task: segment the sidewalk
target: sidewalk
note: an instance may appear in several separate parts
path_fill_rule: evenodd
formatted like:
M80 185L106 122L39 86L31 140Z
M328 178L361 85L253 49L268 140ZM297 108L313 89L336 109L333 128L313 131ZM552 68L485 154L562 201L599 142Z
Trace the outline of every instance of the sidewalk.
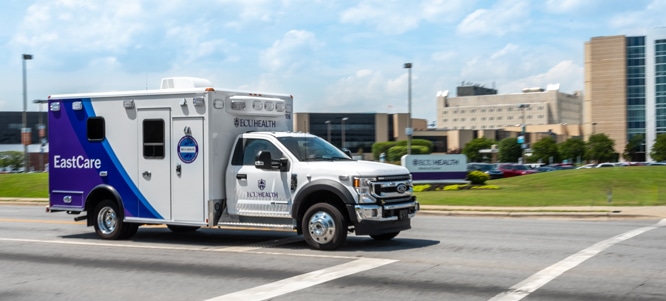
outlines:
M461 206L450 206L422 205L419 214L431 214L455 216L484 216L507 217L533 217L556 218L574 218L633 219L637 218L648 219L657 219L666 218L666 206L583 206L523 207L509 207Z
M421 205L421 211L417 214L432 215L455 216L480 216L504 218L509 217L543 218L598 219L661 219L666 218L666 206L581 206L575 207L571 206L567 207L562 206L554 207L498 207L476 206L450 206L428 205ZM38 198L16 198L0 197L0 205L21 205L48 206L48 199Z

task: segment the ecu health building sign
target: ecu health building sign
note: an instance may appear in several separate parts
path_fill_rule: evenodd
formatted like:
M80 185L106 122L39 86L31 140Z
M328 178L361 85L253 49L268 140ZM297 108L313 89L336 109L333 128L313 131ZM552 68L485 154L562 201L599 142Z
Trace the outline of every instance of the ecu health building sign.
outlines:
M407 168L411 173L414 184L436 183L467 183L466 179L467 173L467 159L465 155L461 154L446 154L444 155L406 155L401 158L401 165Z

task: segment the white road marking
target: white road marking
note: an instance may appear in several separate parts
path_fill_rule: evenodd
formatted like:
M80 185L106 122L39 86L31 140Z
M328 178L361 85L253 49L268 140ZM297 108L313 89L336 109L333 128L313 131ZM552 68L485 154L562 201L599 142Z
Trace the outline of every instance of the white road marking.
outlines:
M362 258L357 260L324 269L300 275L241 291L209 299L206 301L253 300L265 300L296 291L343 277L389 264L398 260Z
M597 243L569 257L538 272L521 282L511 287L508 291L501 293L490 299L490 301L516 301L524 298L544 285L558 277L564 273L616 244L644 233L661 227L666 226L666 219L662 219L661 221L654 225L633 230L624 233Z
M205 246L199 247L188 247L174 246L165 244L139 243L134 242L121 244L122 243L115 243L95 241L55 240L48 240L28 239L0 237L0 241L18 242L27 243L55 244L68 245L80 245L96 247L109 247L124 248L147 249L173 250L178 251L191 251L214 252L239 253L247 253L269 255L276 255L296 257L321 258L334 259L356 259L359 257L337 255L317 254L286 253L282 253L271 251L265 251L253 245L248 247L239 246L218 248ZM273 244L270 246L275 246L278 244ZM290 242L287 238L285 241Z

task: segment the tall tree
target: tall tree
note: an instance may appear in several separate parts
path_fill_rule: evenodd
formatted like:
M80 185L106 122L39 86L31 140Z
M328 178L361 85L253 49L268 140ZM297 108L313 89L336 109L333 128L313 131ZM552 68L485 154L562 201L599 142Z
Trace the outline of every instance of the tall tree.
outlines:
M654 161L662 161L666 160L666 133L663 133L658 135L651 150L650 155Z
M626 161L638 161L641 159L638 159L642 146L645 142L645 137L642 133L631 136L631 137L626 145L624 150L622 156Z
M522 155L522 150L521 145L517 143L517 138L505 138L499 142L499 151L500 149L499 158L500 162L517 162Z
M483 159L483 155L479 151L482 149L490 149L493 144L495 144L495 141L484 137L476 138L472 140L463 147L462 153L466 155L468 159L468 162L481 162Z
M571 160L569 161L574 162L575 160L584 158L585 150L586 148L585 143L582 138L576 137L572 137L563 142L558 145L559 152L562 159Z
M605 133L600 133L591 135L586 146L586 150L585 155L587 159L597 162L609 162L615 160L617 155L614 151L614 140L610 139Z
M532 148L533 153L531 157L531 162L537 162L550 163L551 157L554 162L560 162L560 156L557 145L555 141L552 137L548 136L549 137L544 137L537 142L533 143Z

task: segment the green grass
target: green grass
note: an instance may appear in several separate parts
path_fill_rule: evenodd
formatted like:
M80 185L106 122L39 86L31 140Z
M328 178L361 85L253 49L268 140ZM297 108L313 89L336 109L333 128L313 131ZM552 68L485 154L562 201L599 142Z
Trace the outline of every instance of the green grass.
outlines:
M29 173L27 174L0 174L0 197L11 197L34 198L48 198L48 173Z
M649 167L624 167L559 171L488 181L487 184L500 186L499 190L432 191L415 193L420 204L431 205L484 206L642 206L653 206L666 205L666 167L651 166ZM31 174L0 174L0 197L48 198L48 173L33 173Z
M415 193L420 204L433 205L481 206L651 206L666 205L666 167L652 166L650 167L624 167L557 171L488 181L487 184L500 186L499 190L429 191Z

